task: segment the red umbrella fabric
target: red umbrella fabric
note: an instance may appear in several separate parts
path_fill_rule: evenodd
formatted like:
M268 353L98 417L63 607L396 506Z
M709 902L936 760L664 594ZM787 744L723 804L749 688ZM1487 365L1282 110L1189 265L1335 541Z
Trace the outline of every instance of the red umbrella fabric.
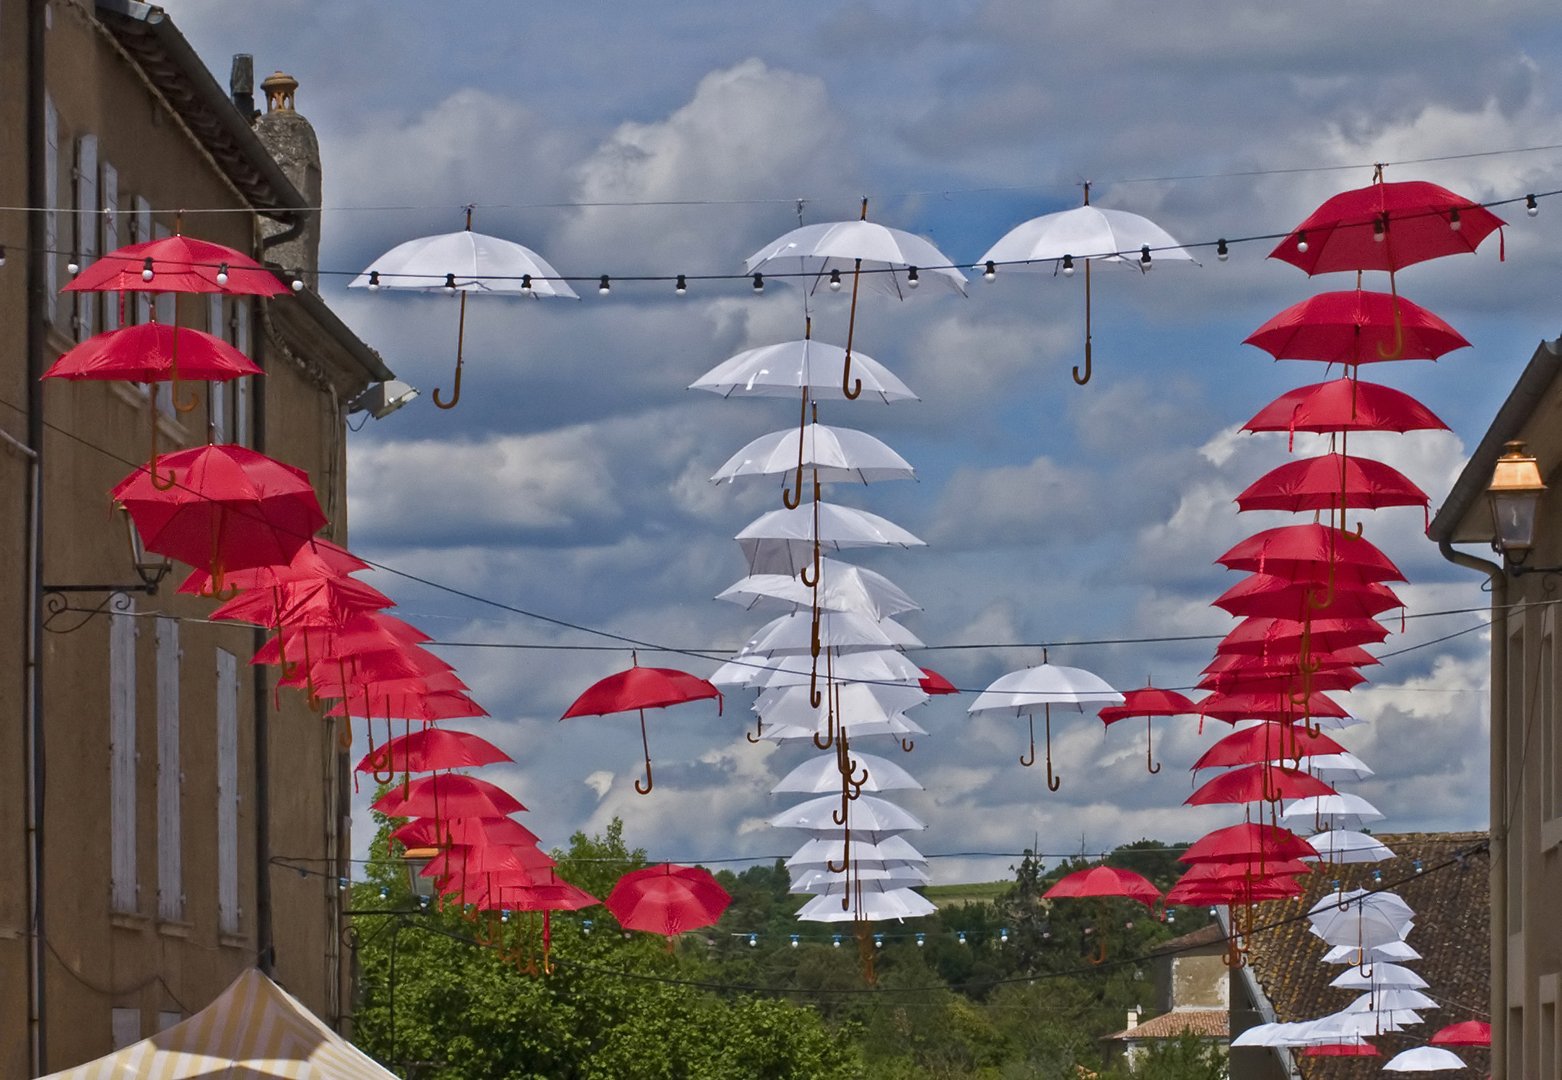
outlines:
M684 931L715 924L731 901L731 896L704 869L662 864L626 874L619 879L604 904L624 928L666 935L671 950L673 939Z
M1358 289L1320 293L1281 312L1244 340L1276 358L1319 361L1350 366L1389 359L1395 340L1394 319L1396 300L1402 329L1402 348L1392 359L1433 359L1471 344L1439 317L1409 300L1389 294Z
M546 870L556 864L551 858L532 845L519 845L486 844L482 845L452 845L441 850L420 872L421 876L443 881L452 878L472 878L479 875L501 871L519 871L525 874L535 883L534 873L539 870Z
M1156 716L1166 717L1198 714L1198 705L1178 692L1147 686L1143 688L1124 692L1125 703L1121 705L1104 707L1097 715L1108 726L1123 719Z
M1409 395L1388 387L1347 377L1302 387L1284 393L1264 408L1244 425L1243 430L1251 432L1285 431L1293 434L1298 431L1317 433L1375 431L1448 430L1446 424L1427 408Z
M450 719L487 717L488 713L470 697L458 691L411 691L386 688L383 684L363 687L356 685L346 699L326 712L327 716L350 716L371 719L399 719L429 722Z
M225 583L229 588L248 589L316 578L341 577L370 568L369 564L359 559L344 548L322 538L313 538L299 549L290 562L284 565L262 566L226 574ZM209 596L211 592L211 577L206 571L194 570L177 591L182 594ZM428 640L426 635L420 640Z
M1405 581L1404 576L1388 557L1369 542L1345 531L1318 524L1309 523L1274 528L1260 532L1238 543L1215 561L1228 569L1287 577L1297 580L1337 580L1342 569L1347 568L1362 581Z
M1267 672L1260 669L1236 669L1204 676L1198 684L1198 688L1228 694L1253 693L1300 693L1304 687L1314 691L1347 691L1368 681L1364 676L1346 667L1337 667L1332 669L1304 674L1294 669L1284 673Z
M326 521L306 472L237 445L207 446L163 456L157 470L171 469L172 481L167 489L155 485L149 467L140 467L111 491L112 498L126 507L147 549L213 572L220 579L227 571L289 563Z
M1472 1020L1447 1026L1435 1033L1430 1040L1432 1046L1491 1046L1491 1027L1489 1023Z
M1356 586L1337 582L1333 588L1319 582L1295 582L1269 575L1255 574L1238 582L1211 603L1237 617L1294 618L1305 613L1321 618L1371 618L1386 611L1405 606L1396 593L1380 583L1372 582Z
M1396 270L1424 260L1474 251L1489 234L1506 224L1492 212L1440 186L1422 181L1377 183L1336 195L1324 202L1271 252L1269 256L1293 264L1310 275L1351 270ZM1457 213L1458 228L1452 227Z
M1319 693L1313 693L1299 703L1288 693L1257 693L1246 692L1229 694L1218 693L1210 695L1200 702L1201 714L1209 718L1222 720L1233 724L1244 719L1273 720L1300 720L1305 716L1342 718L1349 715L1339 704Z
M1429 496L1397 470L1376 460L1332 454L1286 463L1265 474L1236 497L1240 511L1271 510L1293 512L1341 509L1342 493L1345 507L1353 509L1375 509L1400 506L1429 506Z
M459 774L444 773L416 779L407 784L394 787L373 804L370 808L391 817L425 817L443 820L454 818L501 818L526 809L521 803L502 789L489 782Z
M1388 635L1387 629L1372 619L1320 619L1311 621L1310 628L1297 619L1247 618L1223 639L1216 649L1218 653L1295 656L1305 635L1310 639L1312 649L1322 653L1333 653L1345 647L1382 642Z
M417 677L380 679L367 682L344 681L334 678L322 678L313 683L315 697L337 699L355 699L370 691L383 691L386 695L396 694L421 695L449 693L459 694L469 689L453 672L437 672ZM375 713L376 717L384 718L384 713ZM391 716L397 719L410 719L406 717ZM352 710L353 715L360 715L356 710Z
M270 587L250 589L219 607L208 617L217 621L241 621L263 626L328 628L343 626L355 617L394 605L394 601L365 583L351 577L309 578Z
M1303 892L1303 887L1291 877L1282 877L1264 882L1249 882L1244 879L1235 879L1224 881L1180 881L1169 890L1164 899L1164 906L1202 906L1216 904L1248 904L1297 896Z
M128 245L100 257L60 291L98 291L216 293L235 295L281 296L290 290L269 270L234 248L179 235ZM225 275L226 281L218 281L219 275Z
M1323 733L1309 734L1303 726L1271 722L1265 722L1253 727L1237 730L1219 740L1195 762L1190 771L1276 761L1283 758L1295 759L1305 756L1342 753L1345 748Z
M1374 1057L1381 1056L1379 1050L1370 1043L1362 1042L1358 1043L1343 1043L1306 1046L1301 1049L1301 1056L1328 1057Z
M919 685L923 692L933 696L959 694L961 691L940 674L930 669L922 668L922 677L919 681Z
M1309 774L1276 766L1257 764L1234 769L1216 776L1204 784L1185 800L1185 805L1201 805L1231 803L1246 803L1338 794L1334 788Z
M471 733L434 728L426 729L392 739L364 756L355 767L355 771L366 773L392 773L425 772L441 769L472 767L513 760L500 749L478 736Z
M1162 894L1149 880L1134 872L1103 865L1070 874L1061 879L1043 894L1044 898L1121 897L1137 900L1152 907Z
M488 844L511 845L537 845L541 840L527 828L509 817L481 818L459 818L437 821L432 818L416 818L389 834L407 849L433 847L448 843L472 846Z
M284 652L293 662L307 654L313 656L346 655L355 651L423 644L432 638L407 623L380 611L369 611L351 617L339 626L327 627L290 626L268 640L251 660L251 664L276 664L282 661Z
M1239 670L1263 674L1295 674L1300 672L1301 654L1297 653L1276 653L1266 656L1236 653L1219 653L1203 670L1206 674ZM1327 652L1313 651L1309 660L1321 670L1327 670L1378 665L1380 661L1358 646L1350 646Z
M1222 882L1240 879L1260 883L1312 873L1313 869L1304 862L1294 859L1260 859L1241 862L1201 862L1192 864L1179 880L1178 884L1196 882Z
M98 334L64 353L42 376L74 380L121 380L146 383L173 379L175 362L178 375L182 380L226 381L243 376L265 374L247 356L217 336L194 330L151 322Z
M714 685L689 673L674 669L642 667L635 665L630 669L612 675L593 684L566 710L560 720L581 716L606 714L639 710L646 769L645 787L635 780L635 789L641 794L648 794L653 786L651 760L645 726L644 710L710 698L716 699L720 713L722 694Z
M1281 827L1251 823L1246 823L1216 830L1199 839L1180 856L1178 860L1186 863L1248 861L1258 858L1287 859L1316 858L1318 853L1308 842L1291 831Z

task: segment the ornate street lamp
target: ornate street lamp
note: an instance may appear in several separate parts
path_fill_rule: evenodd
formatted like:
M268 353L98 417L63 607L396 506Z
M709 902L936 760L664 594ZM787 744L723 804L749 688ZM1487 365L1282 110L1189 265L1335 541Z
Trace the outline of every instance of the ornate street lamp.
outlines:
M1535 528L1539 500L1546 487L1541 478L1536 458L1525 453L1525 442L1512 441L1505 444L1503 455L1498 459L1487 495L1492 514L1495 533L1493 546L1511 564L1522 564L1533 549Z
M424 876L422 872L441 851L436 847L422 847L406 849L401 857L408 872L409 886L414 895L420 897L432 897L436 881L432 877Z

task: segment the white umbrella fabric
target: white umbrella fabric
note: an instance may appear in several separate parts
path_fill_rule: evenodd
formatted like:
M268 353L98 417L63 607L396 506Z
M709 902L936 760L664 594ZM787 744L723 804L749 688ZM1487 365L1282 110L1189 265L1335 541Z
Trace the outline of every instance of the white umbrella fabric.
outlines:
M1411 969L1398 964L1383 962L1374 964L1366 974L1354 966L1330 982L1329 986L1345 989L1362 989L1395 988L1422 989L1429 985L1424 978Z
M891 835L875 844L852 842L850 856L863 866L926 865L926 858L902 836ZM806 842L785 864L790 869L823 867L829 863L839 864L847 854L847 847L842 840L815 839Z
M837 655L888 648L918 648L925 644L901 624L890 618L876 620L854 612L822 612L817 619L817 645L835 650ZM811 613L799 611L778 617L760 629L738 652L737 657L811 654L815 638L815 622Z
M1361 890L1354 890L1341 894L1328 896L1310 911L1311 932L1329 944L1368 948L1404 939L1413 925L1413 914L1400 898L1390 893L1375 893L1363 895Z
M925 546L925 542L889 520L868 512L834 504L824 503L768 512L744 528L736 537L749 563L751 574L795 574L814 563L817 514L817 545L820 550L835 551L856 547L895 546L905 548Z
M799 910L796 917L801 921L829 922L868 922L922 917L937 911L936 906L910 888L881 889L877 883L865 882L859 887L853 881L848 894L849 903L843 909L838 892L816 896Z
M1407 1072L1425 1072L1458 1070L1468 1068L1467 1064L1453 1052L1440 1047L1423 1046L1413 1048L1402 1052L1383 1065L1384 1071Z
M1422 958L1418 951L1403 941L1390 941L1377 946L1360 949L1352 945L1337 946L1329 950L1323 958L1323 962L1333 964L1345 964L1360 965L1365 963L1414 961Z
M1034 714L1041 711L1045 716L1047 784L1050 790L1057 791L1061 782L1053 773L1050 743L1050 709L1055 704L1068 706L1082 712L1084 704L1122 704L1126 698L1098 676L1083 669L1045 663L1041 665L1009 673L993 681L968 709L969 715L1026 716L1030 726L1029 761L1023 755L1019 761L1026 767L1035 764L1034 729Z
M712 482L731 482L744 477L782 476L796 472L794 492L801 492L803 470L811 470L819 483L849 482L866 484L879 481L915 478L915 470L906 460L880 440L856 429L832 427L814 422L801 429L789 429L766 434L750 442L723 464L711 477Z
M1316 852L1317 856L1303 856L1304 859L1343 864L1378 862L1393 858L1394 852L1375 837L1365 833L1347 830L1333 830L1315 834L1307 839Z
M840 767L834 753L812 758L796 767L771 789L772 794L794 792L820 794L838 790L841 782ZM922 785L905 770L888 759L875 755L852 751L851 756L867 776L860 789L869 792L906 789L922 790Z
M821 559L821 580L817 591L820 610L857 612L877 620L922 608L914 600L885 576L868 569L829 559ZM791 605L795 608L813 608L815 590L805 585L794 575L759 574L745 577L719 594L717 598L752 608L771 602Z
M1364 780L1375 774L1375 770L1371 769L1357 756L1348 752L1341 753L1305 756L1296 761L1288 759L1278 759L1270 764L1290 768L1297 768L1325 781L1331 781L1343 779Z
M849 828L854 836L859 832L884 833L924 829L926 825L913 815L896 804L872 796L864 795L848 803L847 822L845 826L837 824L832 816L842 806L840 797L827 796L811 800L785 810L769 819L768 823L773 827L811 830L818 836L828 838L839 836L844 828Z
M716 393L722 396L795 397L800 394L817 399L845 398L841 385L846 353L842 347L809 339L800 339L747 350L731 357L691 384L690 388ZM899 378L877 361L854 351L852 361L865 393L886 403L920 399Z
M835 710L846 718L853 728L859 723L884 720L925 703L930 697L916 685L889 685L876 683L856 682L839 685L836 691ZM822 723L831 707L823 703L813 706L807 686L797 685L765 690L754 703L753 710L763 717L777 721L809 724Z
M852 739L884 735L900 741L903 749L909 750L911 746L906 736L927 735L927 731L902 714L894 714L884 719L865 722L853 720L846 725ZM813 725L783 723L763 731L761 739L778 743L807 739L817 741L817 736L829 736L828 723L821 721Z
M841 274L867 272L869 288L903 299L927 277L948 291L964 295L966 278L936 246L918 235L864 220L818 223L797 228L763 246L745 261L745 271L789 275L806 275L809 291L816 291L824 283L839 285Z
M1410 987L1383 987L1370 990L1362 994L1349 1005L1346 1011L1359 1011L1375 1012L1409 1010L1437 1009L1439 1007L1436 1001L1418 990Z
M853 856L850 878L854 881L878 884L886 888L911 887L928 884L931 879L927 871L918 867L908 866L882 867L865 867ZM801 870L793 874L790 893L815 893L821 895L841 895L843 880L847 875L845 871L833 872L826 867Z
M773 657L747 656L726 661L708 680L716 685L732 685L771 688L806 686L815 679L811 656L783 656ZM835 682L843 684L855 682L912 685L919 683L921 669L893 649L870 652L860 652L834 657L830 661Z
M1342 826L1347 822L1360 822L1383 819L1384 815L1377 808L1360 796L1346 793L1337 793L1329 795L1307 797L1286 802L1281 817L1282 822L1297 821L1309 818L1326 821L1334 825Z
M452 394L447 403L437 388L432 397L438 408L453 408L461 396L466 298L469 292L535 297L580 298L549 263L530 248L502 239L470 231L471 212L468 208L466 230L408 240L385 253L348 284L350 288L442 291L460 294L457 359Z

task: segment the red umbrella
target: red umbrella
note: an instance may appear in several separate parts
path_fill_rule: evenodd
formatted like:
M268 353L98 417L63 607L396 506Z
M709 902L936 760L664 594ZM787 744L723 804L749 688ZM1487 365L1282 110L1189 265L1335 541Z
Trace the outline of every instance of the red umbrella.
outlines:
M536 835L510 817L450 818L442 822L429 818L416 818L389 834L407 849L440 846L447 843L467 845L495 844L508 845L537 845L540 841Z
M704 869L662 864L627 873L619 879L605 902L607 908L625 928L661 934L667 937L670 952L675 937L687 930L714 924L731 901L731 896Z
M178 377L186 380L221 381L265 373L238 349L214 335L191 329L150 322L97 334L66 352L42 376L75 380L120 380L145 383L174 379L176 362Z
M181 235L176 235L125 246L98 258L60 291L92 291L214 293L233 295L281 296L290 290L271 271L234 248Z
M1185 805L1202 805L1224 803L1247 803L1337 794L1334 788L1307 773L1264 764L1256 764L1234 769L1216 776L1201 786L1185 801Z
M349 577L307 578L270 587L250 589L219 607L208 617L214 620L244 621L262 626L293 628L340 628L354 618L394 605L394 601L365 583Z
M1164 906L1201 906L1217 904L1251 904L1268 900L1283 899L1301 894L1304 888L1291 877L1251 882L1241 879L1215 882L1205 881L1179 882L1168 891L1164 899Z
M634 782L636 791L646 795L652 788L651 762L645 728L644 710L715 697L719 709L722 695L717 688L705 680L676 669L641 667L636 664L630 669L612 675L593 684L563 714L561 720L579 716L598 715L639 710L646 767L646 781L643 789L638 781Z
M596 898L573 885L558 878L550 871L547 879L531 884L520 884L504 872L487 875L487 887L473 887L461 893L460 902L473 904L481 910L542 911L542 971L550 974L552 969L548 959L551 942L551 911L556 910L575 910L601 903ZM534 958L526 970L536 974ZM519 962L521 950L517 947L514 958ZM502 929L498 936L502 951Z
M454 666L419 646L397 643L390 648L346 651L315 658L310 665L298 664L279 681L279 685L300 686L331 682L343 685L368 685L405 679L419 679L454 672Z
M492 744L472 733L433 728L426 729L392 739L377 748L372 748L355 766L355 772L374 773L379 782L387 782L395 773L426 772L441 769L471 767L514 760Z
M147 549L208 570L220 590L226 571L290 563L295 555L326 522L306 473L238 445L203 446L164 457L163 464L172 468L167 486L145 465L115 486L110 495L127 509Z
M1295 512L1349 508L1374 509L1398 506L1428 506L1429 496L1397 470L1376 460L1332 454L1286 463L1265 474L1236 497L1240 511L1271 510Z
M1317 524L1302 524L1274 528L1260 532L1240 542L1215 561L1230 569L1311 581L1334 580L1347 567L1361 581L1405 581L1404 576L1383 553L1369 542L1344 531Z
M1291 721L1314 716L1342 718L1349 715L1339 704L1319 693L1313 693L1299 702L1288 692L1257 693L1246 692L1230 694L1214 693L1199 702L1202 715L1232 723L1247 719Z
M1389 633L1385 627L1371 619L1329 619L1313 620L1309 626L1298 620L1269 618L1247 618L1225 637L1216 649L1217 653L1253 654L1263 656L1295 656L1303 642L1310 642L1311 649L1321 653L1333 653L1342 648L1383 641Z
M1376 1047L1367 1042L1324 1044L1307 1046L1301 1049L1301 1056L1346 1057L1372 1057L1381 1056Z
M1180 856L1178 860L1186 863L1248 861L1255 858L1286 859L1316 858L1318 853L1308 842L1286 828L1252 823L1245 823L1216 830L1199 839Z
M404 719L429 722L448 719L486 717L488 713L470 697L457 691L444 691L389 689L382 685L354 687L352 695L326 712L327 716L354 716L364 718Z
M448 884L451 878L467 879L483 874L501 871L519 871L529 876L540 870L545 870L556 864L552 859L533 845L482 844L478 845L451 845L444 848L420 871L420 875ZM536 883L534 878L526 883Z
M1491 1027L1489 1023L1472 1020L1447 1026L1435 1033L1430 1040L1431 1045L1444 1046L1491 1046Z
M1298 431L1317 433L1364 431L1389 431L1402 433L1414 430L1448 430L1446 424L1428 409L1409 395L1385 386L1347 377L1302 387L1283 394L1265 407L1244 425L1243 430L1252 432L1285 431L1293 435Z
M1265 656L1239 653L1220 653L1202 670L1206 673L1216 673L1240 670L1261 674L1299 674L1301 653L1276 653ZM1314 651L1310 660L1321 670L1325 670L1378 665L1379 661L1359 646L1350 646L1326 652Z
M1296 693L1318 691L1347 691L1367 681L1364 676L1347 667L1337 667L1329 670L1306 673L1294 669L1284 672L1269 672L1259 669L1239 669L1203 676L1197 688L1225 693Z
M329 627L289 626L268 640L251 660L251 664L276 664L282 662L284 653L296 656L301 655L306 638L314 656L343 655L359 650L421 644L433 639L408 623L380 611L368 611L352 616L339 626Z
M370 565L354 556L344 548L324 539L314 538L300 548L288 564L258 567L228 573L225 578L228 589L249 589L314 578L343 577L355 572L370 569ZM178 593L210 597L212 593L210 574L195 569L178 589Z
M1295 859L1261 859L1242 862L1219 862L1209 861L1192 864L1179 880L1178 884L1196 882L1222 882L1240 879L1261 883L1279 879L1313 873L1312 868L1302 861Z
M1371 618L1387 610L1403 607L1403 603L1392 590L1375 581L1354 586L1343 583L1295 582L1265 574L1255 574L1240 581L1211 603L1238 617L1256 616L1278 618Z
M500 818L527 809L502 789L491 783L461 774L443 773L417 779L392 789L373 804L370 808L391 817L430 817L440 821L453 818L485 817Z
M1161 896L1160 891L1148 880L1137 873L1104 865L1100 865L1065 876L1043 894L1044 898L1122 897L1137 900L1151 907Z
M933 696L942 695L957 694L962 692L940 674L930 669L920 669L923 677L919 681L919 685L923 692Z
M1393 271L1428 259L1474 251L1489 234L1506 224L1489 211L1439 186L1423 181L1387 183L1379 181L1366 187L1340 193L1324 202L1271 252L1270 257L1291 263L1310 275L1351 270Z
M1469 347L1470 343L1439 317L1416 304L1393 295L1356 289L1318 294L1279 313L1244 340L1280 359L1314 360L1348 366L1391 359L1435 359L1458 348ZM1392 358L1396 298L1401 325L1402 347Z
M1197 706L1183 694L1148 686L1143 688L1124 692L1124 705L1104 707L1097 714L1106 726L1124 719L1141 716L1146 717L1147 731L1147 769L1152 774L1160 772L1160 765L1153 762L1152 729L1154 716L1168 716L1191 715L1197 713Z
M1310 734L1302 727L1284 723L1266 722L1256 726L1235 731L1216 742L1191 766L1191 771L1274 761L1284 758L1295 759L1310 755L1343 753L1345 748L1323 733Z

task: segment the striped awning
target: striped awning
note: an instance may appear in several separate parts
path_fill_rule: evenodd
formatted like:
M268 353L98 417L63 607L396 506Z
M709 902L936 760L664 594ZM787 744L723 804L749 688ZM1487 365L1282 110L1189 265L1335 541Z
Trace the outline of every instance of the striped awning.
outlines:
M245 971L206 1009L164 1031L97 1060L52 1075L44 1080L185 1080L221 1078L225 1080L396 1080L395 1076L336 1033L258 970Z

